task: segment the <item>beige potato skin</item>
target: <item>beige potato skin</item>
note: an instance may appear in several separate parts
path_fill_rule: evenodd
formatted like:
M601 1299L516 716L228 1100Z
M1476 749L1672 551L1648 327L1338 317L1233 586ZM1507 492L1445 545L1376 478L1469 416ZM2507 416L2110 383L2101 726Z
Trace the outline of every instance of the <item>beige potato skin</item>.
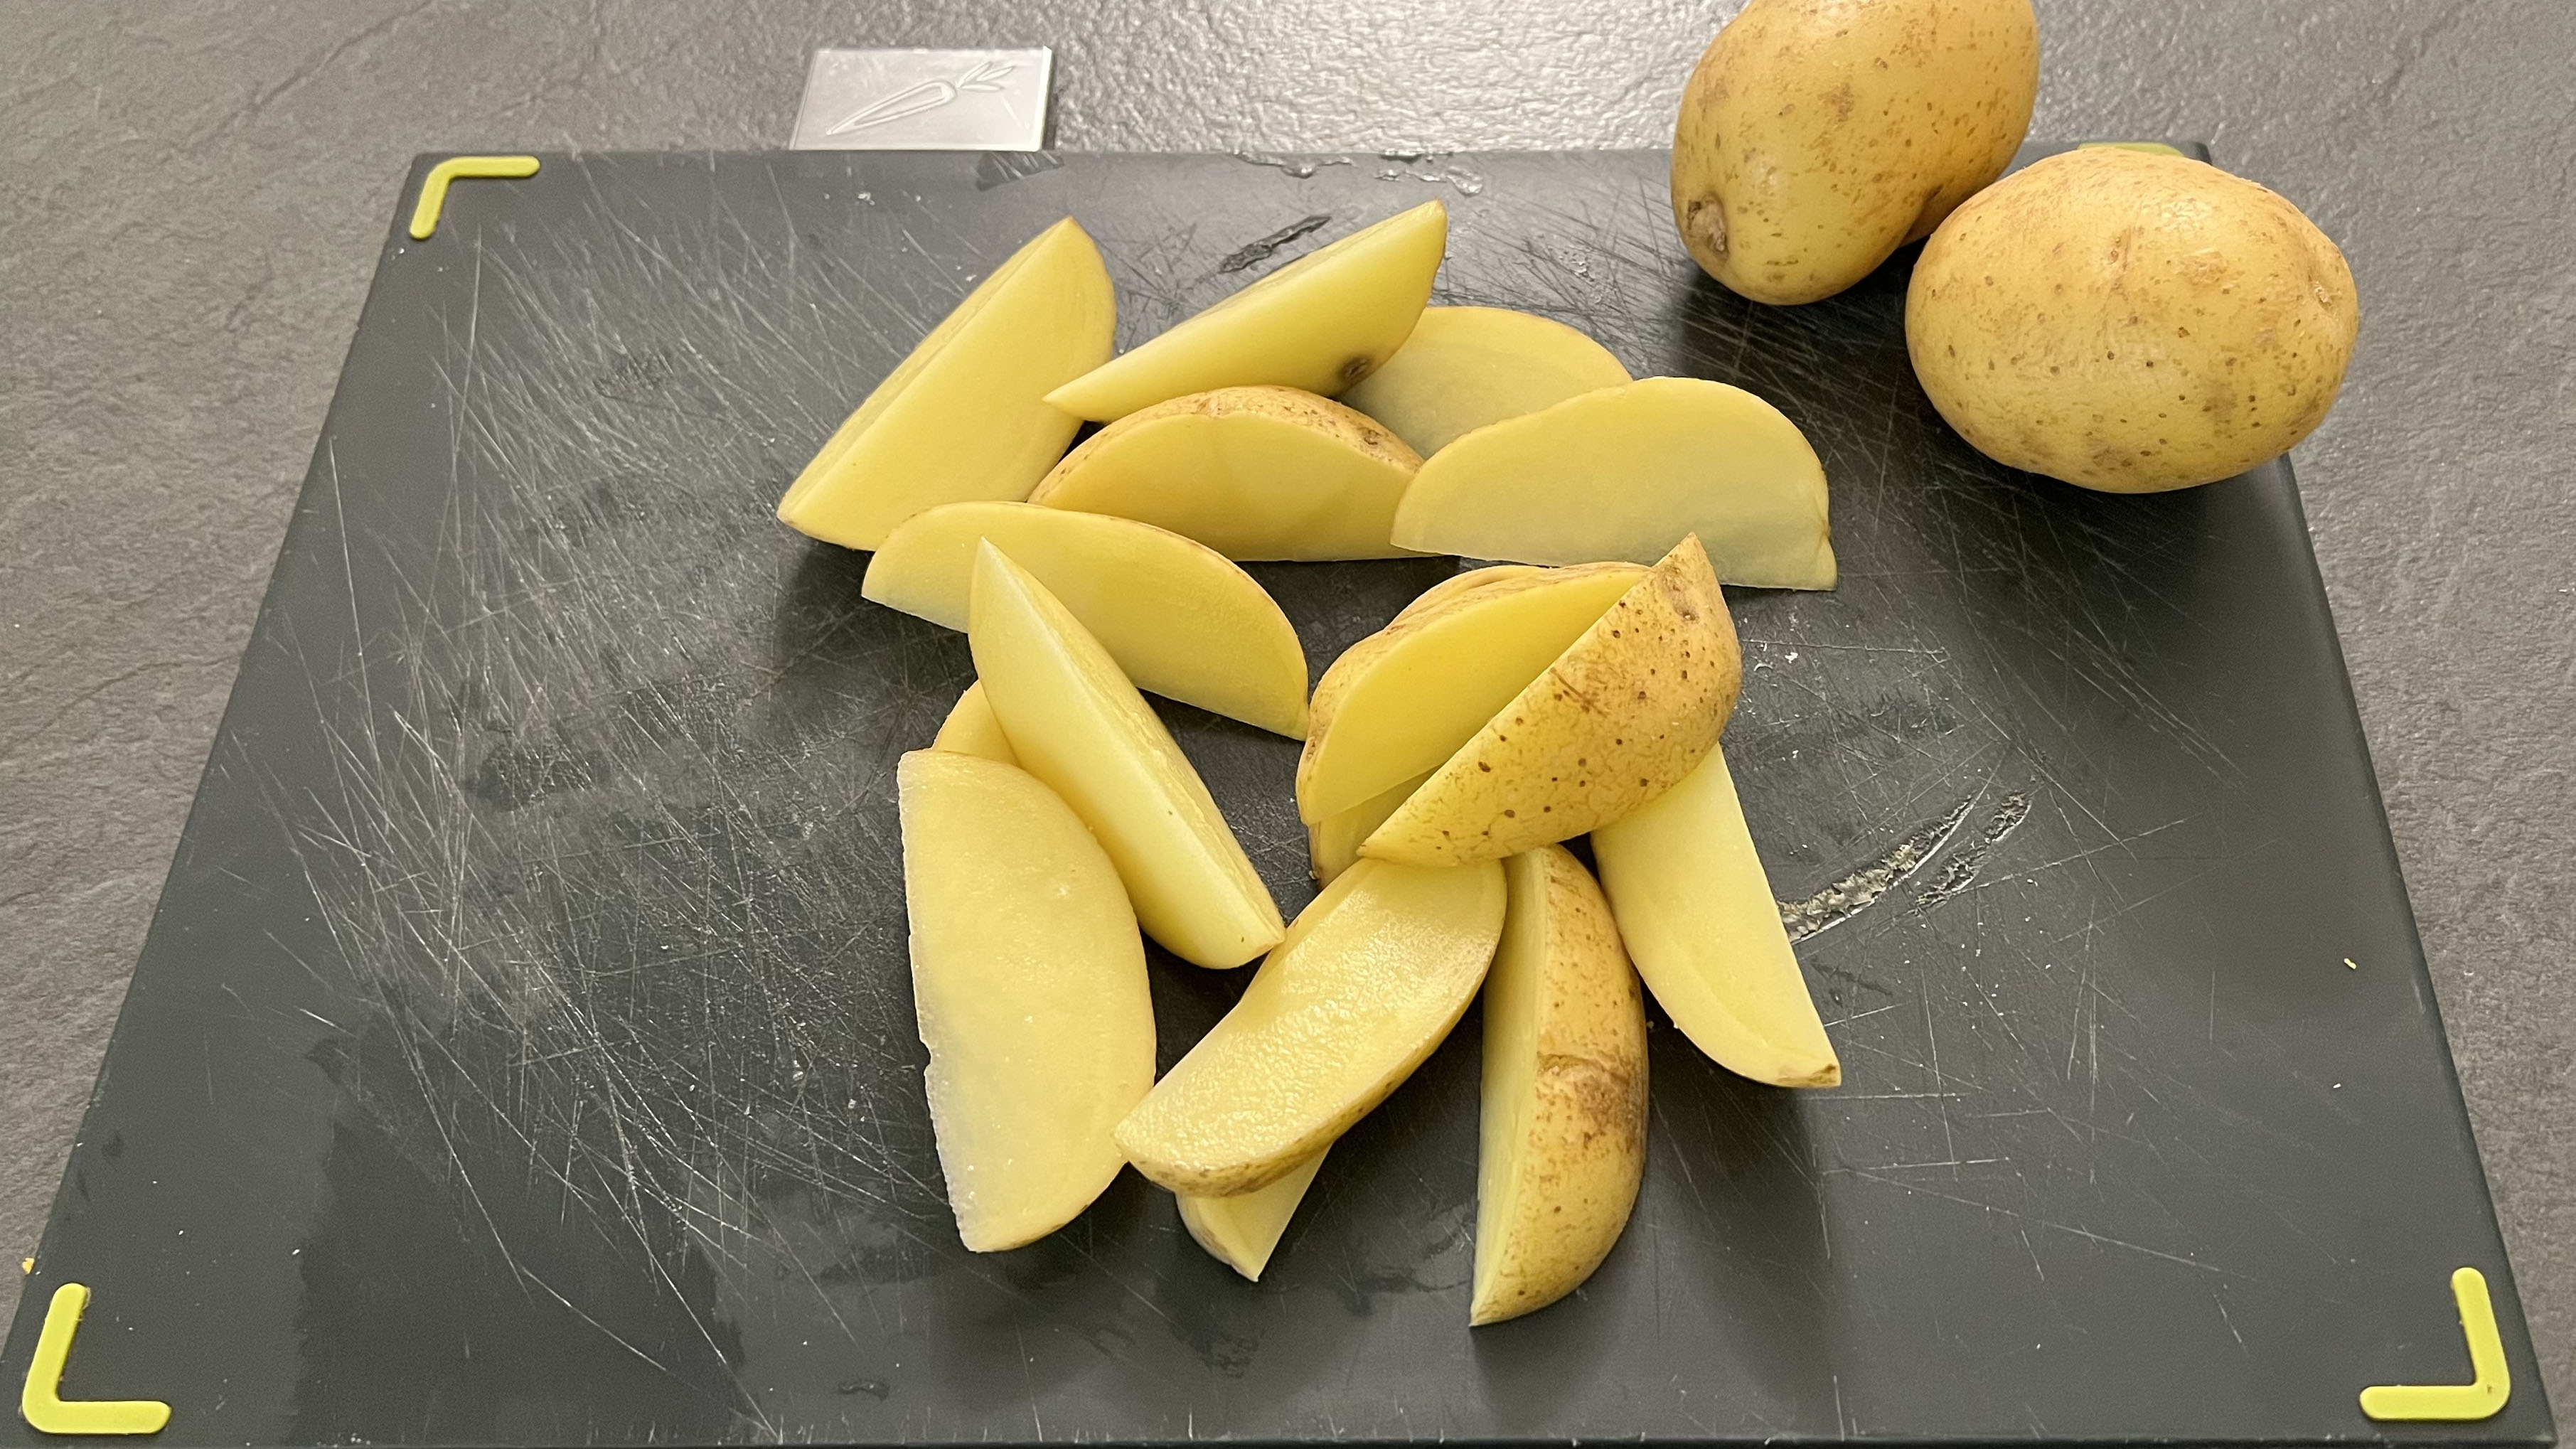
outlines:
M1928 235L1953 209L2003 173L2028 131L2038 84L2038 29L2029 0L1751 0L1708 46L1686 88L1676 129L1671 190L1675 221L1691 254L1709 275L1746 298L1772 304L1803 304L1833 295L1868 276L1901 245Z
M1907 340L1916 375L1938 411L1973 447L2004 464L2104 492L2162 492L2228 478L2287 451L2324 421L2352 356L2360 316L2352 274L2338 248L2292 204L2263 187L2192 159L2112 147L2089 147L2041 160L1981 193L1944 222L1917 260L1906 303Z
M1361 846L1361 856L1419 865L1449 865L1505 857L1579 835L1632 812L1686 776L1715 744L1734 705L1741 679L1740 647L1715 574L1695 535L1686 538L1399 807Z
M1633 1210L1647 1157L1648 1062L1642 993L1601 888L1569 852L1553 844L1507 861L1508 909L1502 946L1487 982L1476 1247L1470 1323L1484 1326L1553 1304L1587 1280L1616 1244Z

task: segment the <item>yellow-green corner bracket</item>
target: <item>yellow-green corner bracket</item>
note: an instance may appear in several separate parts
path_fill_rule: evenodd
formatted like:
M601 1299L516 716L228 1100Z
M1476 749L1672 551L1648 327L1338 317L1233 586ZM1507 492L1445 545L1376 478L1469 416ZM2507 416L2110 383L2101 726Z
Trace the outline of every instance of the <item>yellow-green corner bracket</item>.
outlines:
M2358 1395L2365 1416L2378 1421L2477 1421L2491 1417L2504 1408L2510 1396L2510 1372L2486 1281L2477 1269L2462 1266L2450 1276L2474 1376L2469 1384L2371 1386Z
M59 1397L61 1381L77 1329L90 1300L90 1290L80 1283L64 1283L52 1296L22 1390L21 1413L28 1424L45 1434L93 1436L155 1434L166 1426L172 1414L168 1404L156 1401L66 1401Z
M511 156L457 156L435 164L426 175L409 228L409 235L416 240L427 240L434 234L451 182L463 178L518 179L535 174L541 164L536 156L519 155Z

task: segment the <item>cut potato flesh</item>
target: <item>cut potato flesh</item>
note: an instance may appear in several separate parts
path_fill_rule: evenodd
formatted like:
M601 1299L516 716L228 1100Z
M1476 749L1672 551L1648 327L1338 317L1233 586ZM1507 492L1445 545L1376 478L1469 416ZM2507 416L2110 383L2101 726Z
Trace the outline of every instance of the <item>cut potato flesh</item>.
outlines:
M1503 924L1505 893L1501 867L1490 861L1463 869L1424 869L1363 860L1319 894L1262 966L1236 1005L1147 1095L1114 1134L1128 1159L1149 1178L1176 1193L1227 1196L1255 1191L1278 1181L1339 1137L1407 1078L1456 1024L1486 972Z
M1136 519L1184 535L1233 559L1309 561L1403 556L1388 540L1395 512L1421 462L1400 439L1356 412L1320 396L1283 387L1242 387L1180 397L1118 420L1066 456L1029 496L1033 504Z
M1040 581L1092 633L1137 687L1295 738L1305 736L1307 668L1302 647L1285 614L1255 580L1215 551L1178 534L1130 519L1015 503L952 504L919 514L894 530L869 563L862 596L953 629L966 629L977 543L988 539Z
M1423 467L1397 514L1391 537L1404 548L1548 565L1614 558L1651 563L1687 535L1698 535L1724 584L1825 590L1836 582L1824 472L1814 451L1795 425L1767 402L1736 387L1698 379L1652 378L1574 397L1543 411L1491 425L1456 440Z
M944 720L933 741L933 749L971 755L1016 766L1018 759L978 681L964 690Z
M1507 856L1578 835L1621 818L1678 783L1713 748L1734 703L1740 679L1739 647L1720 589L1696 538L1685 538L1411 795L1362 845L1362 855L1420 865L1448 865ZM1338 727L1324 721L1326 739Z
M1072 416L1107 422L1186 394L1236 386L1281 385L1330 396L1374 371L1403 345L1422 312L1446 247L1446 206L1434 200L1354 233L1284 266L1145 343L1059 386L1046 399Z
M1688 1038L1718 1064L1755 1081L1790 1087L1838 1086L1842 1074L1790 945L1771 889L1752 842L1722 751L1713 749L1693 773L1663 797L1591 835L1595 856L1622 935L1656 1000Z
M1632 565L1613 564L1504 577L1458 593L1356 644L1327 670L1315 694L1310 732L1297 775L1299 814L1310 824L1322 822L1443 764L1595 624L1646 572Z
M949 1199L965 1246L980 1253L1021 1246L1071 1221L1111 1182L1124 1161L1110 1134L1153 1084L1155 1028L1142 943L1118 875L1084 823L1047 787L1018 768L964 754L930 750L907 753L899 763L898 784L913 985L921 1038L929 1051L927 1098Z
M1327 885L1359 859L1359 847L1429 775L1424 773L1348 809L1330 815L1308 826L1311 870L1319 885Z
M1639 1190L1646 1156L1647 1104L1646 1026L1638 983L1602 892L1579 862L1560 846L1546 846L1505 861L1510 906L1501 946L1484 988L1484 1046L1471 1324L1493 1323L1545 1307L1581 1285L1606 1257L1624 1229Z
M1632 381L1624 366L1602 345L1570 326L1526 312L1484 307L1426 307L1411 336L1386 364L1341 395L1342 401L1388 426L1426 458L1461 435L1496 422L1536 412L1579 394Z
M986 696L1024 768L1055 790L1099 839L1115 866L1146 932L1181 958L1209 967L1239 966L1282 939L1278 909L1196 772L1160 721L1101 645L1045 587L988 542L982 542L972 583L968 639Z
M783 522L818 539L857 549L875 549L898 523L923 509L965 499L1024 499L1068 445L1079 421L1042 400L1049 391L1106 360L1114 343L1115 307L1111 283L1096 247L1078 224L1068 217L1026 244L982 283L897 366L830 437L783 497L776 512Z
M1496 584L1545 572L1540 566L1515 564L1498 564L1461 572L1434 585L1401 609L1389 624L1400 623L1440 606L1457 597Z
M1199 1245L1247 1279L1257 1281L1317 1174L1326 1153L1319 1152L1273 1183L1252 1192L1226 1197L1178 1195L1176 1199L1184 1226Z

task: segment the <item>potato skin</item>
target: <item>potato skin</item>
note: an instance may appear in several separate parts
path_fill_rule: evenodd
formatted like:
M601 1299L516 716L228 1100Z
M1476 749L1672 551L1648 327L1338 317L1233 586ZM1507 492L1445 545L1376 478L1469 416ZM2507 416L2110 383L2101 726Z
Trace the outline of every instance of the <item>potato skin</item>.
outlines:
M1623 1232L1641 1185L1647 1151L1648 1061L1642 989L1600 885L1563 846L1549 845L1505 863L1511 893L1503 945L1487 980L1475 1268L1470 1313L1471 1326L1501 1321L1545 1307L1581 1286L1605 1259Z
M1950 217L1927 244L1913 272L1906 307L1907 343L1917 377L1937 409L1970 444L1998 462L2103 492L2168 491L2227 478L2283 453L2318 427L2332 406L2353 351L2360 316L2352 274L2338 248L2291 203L2259 185L2188 158L2097 146L2046 158L1979 194Z
M1361 846L1361 855L1419 866L1453 866L1510 856L1580 835L1627 815L1686 777L1715 745L1734 707L1741 683L1741 649L1718 580L1696 535L1690 534L1411 795Z
M1928 235L1954 208L2003 173L2027 133L2038 86L2039 35L2030 0L1751 0L1708 46L1686 88L1676 128L1671 191L1675 221L1692 256L1711 277L1755 302L1793 305L1829 297L1866 277L1900 246Z

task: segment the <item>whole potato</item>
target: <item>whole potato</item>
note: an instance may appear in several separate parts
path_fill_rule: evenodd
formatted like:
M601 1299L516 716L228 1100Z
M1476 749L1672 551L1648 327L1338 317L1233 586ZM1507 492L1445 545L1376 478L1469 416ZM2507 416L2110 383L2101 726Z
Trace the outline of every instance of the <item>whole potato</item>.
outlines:
M1871 273L1899 246L1926 237L1957 205L2003 173L2027 132L2038 84L2038 34L2030 0L1752 0L1707 48L1687 86L1675 135L1671 191L1675 221L1691 254L1709 275L1743 296L1765 303L1803 303L1834 295Z
M2354 346L2359 316L2353 278L2338 248L2294 206L2268 189L2191 158L2096 146L2045 159L1978 194L1935 231L1914 268L1905 311L1909 352L1919 381L1943 417L1975 448L2004 464L2108 492L2160 492L2225 479L2284 452L2318 427L2334 401Z

